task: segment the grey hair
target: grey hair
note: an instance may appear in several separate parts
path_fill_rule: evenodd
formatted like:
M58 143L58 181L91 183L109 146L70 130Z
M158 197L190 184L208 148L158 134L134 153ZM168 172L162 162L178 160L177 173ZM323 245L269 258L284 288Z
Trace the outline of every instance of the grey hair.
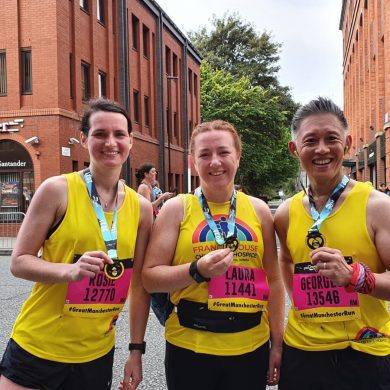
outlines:
M295 140L298 131L304 119L310 116L320 114L324 114L328 113L336 116L343 128L345 135L348 131L348 124L343 112L333 101L327 98L323 97L317 97L305 105L299 108L294 115L291 124L291 135L293 140Z

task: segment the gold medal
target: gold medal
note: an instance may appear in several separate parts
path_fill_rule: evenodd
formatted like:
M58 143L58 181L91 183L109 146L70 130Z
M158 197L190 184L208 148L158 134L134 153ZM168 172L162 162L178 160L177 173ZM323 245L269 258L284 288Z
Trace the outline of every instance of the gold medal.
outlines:
M118 260L114 260L114 264L105 264L104 268L104 272L107 277L108 278L114 280L118 279L123 275L124 271L124 266L122 262Z

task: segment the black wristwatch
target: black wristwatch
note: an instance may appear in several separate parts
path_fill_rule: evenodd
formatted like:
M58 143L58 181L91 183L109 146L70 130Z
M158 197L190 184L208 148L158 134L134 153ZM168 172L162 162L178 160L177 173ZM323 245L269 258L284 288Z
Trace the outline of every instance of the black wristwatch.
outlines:
M137 350L141 351L142 354L144 354L146 349L146 343L145 341L142 343L129 343L129 351Z
M194 261L190 264L189 271L190 276L198 283L206 282L210 281L210 278L207 278L200 274L198 270L197 265L198 260Z

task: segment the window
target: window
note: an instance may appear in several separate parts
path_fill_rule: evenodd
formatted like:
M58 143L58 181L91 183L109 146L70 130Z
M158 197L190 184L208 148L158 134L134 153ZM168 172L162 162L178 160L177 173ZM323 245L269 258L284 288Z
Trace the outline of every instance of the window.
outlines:
M190 93L192 93L192 70L189 69L188 76L188 88Z
M22 94L32 94L32 57L31 48L24 48L22 49L21 50L21 84Z
M173 119L173 133L174 137L178 138L178 117L177 112L174 112Z
M150 111L149 102L149 98L148 96L144 96L144 116L145 126L149 127L150 123Z
M179 189L180 187L181 189L180 182L180 174L175 174L175 187L178 191Z
M167 132L168 140L170 141L171 136L170 129L170 114L169 109L167 106L166 113L166 120Z
M132 44L134 49L137 50L138 50L139 46L139 20L136 16L132 15Z
M171 50L167 47L166 46L165 53L166 70L166 74L168 75L171 75Z
M89 10L89 0L80 0L80 8L85 11L88 12Z
M73 99L74 97L74 68L73 59L73 55L71 52L69 55L69 68L70 86L70 98Z
M82 62L81 67L81 81L82 97L83 101L87 100L89 99L91 95L90 80L90 65L86 63Z
M143 55L147 58L149 58L149 28L147 28L144 24L143 27Z
M6 67L6 52L4 51L0 51L0 96L5 96L7 93L7 86Z
M103 72L99 71L98 76L98 89L99 97L107 97L106 82L106 74Z
M78 162L77 160L72 160L72 172L76 172L80 169L77 167L79 167Z
M105 24L105 13L104 0L97 0L97 18L100 23Z
M198 78L196 74L194 74L194 95L197 96L198 94Z
M178 76L178 63L177 59L178 59L176 54L173 53L173 76Z
M133 92L133 98L134 116L134 121L138 123L139 123L139 92L135 90Z

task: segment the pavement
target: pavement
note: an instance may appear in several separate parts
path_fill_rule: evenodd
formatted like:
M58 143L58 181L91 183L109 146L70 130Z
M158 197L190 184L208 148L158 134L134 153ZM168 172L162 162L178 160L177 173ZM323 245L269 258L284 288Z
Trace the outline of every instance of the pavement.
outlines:
M11 332L13 324L18 314L23 303L30 293L33 283L25 280L16 278L12 276L9 270L10 262L10 256L0 256L0 304L2 308L2 314L0 317L0 359L3 354ZM149 315L149 319L145 338L147 345L146 353L143 358L143 380L137 390L167 390L165 381L164 358L165 348L164 327L160 325L152 311ZM124 364L128 356L128 345L129 341L127 305L121 314L117 324L117 337L114 360L112 389L118 389L119 384L122 377ZM266 388L269 390L276 390L278 386Z
M0 256L0 304L2 309L2 313L0 317L0 359L3 354L11 332L13 324L18 314L23 303L30 293L33 283L28 281L16 278L12 276L9 270L10 260L10 256ZM145 338L147 345L147 351L143 358L143 372L144 378L137 390L166 390L164 363L165 344L164 335L164 327L160 325L151 311ZM118 389L119 383L121 379L125 362L128 356L128 345L129 341L127 305L120 316L117 326L117 339L115 351L112 389Z

